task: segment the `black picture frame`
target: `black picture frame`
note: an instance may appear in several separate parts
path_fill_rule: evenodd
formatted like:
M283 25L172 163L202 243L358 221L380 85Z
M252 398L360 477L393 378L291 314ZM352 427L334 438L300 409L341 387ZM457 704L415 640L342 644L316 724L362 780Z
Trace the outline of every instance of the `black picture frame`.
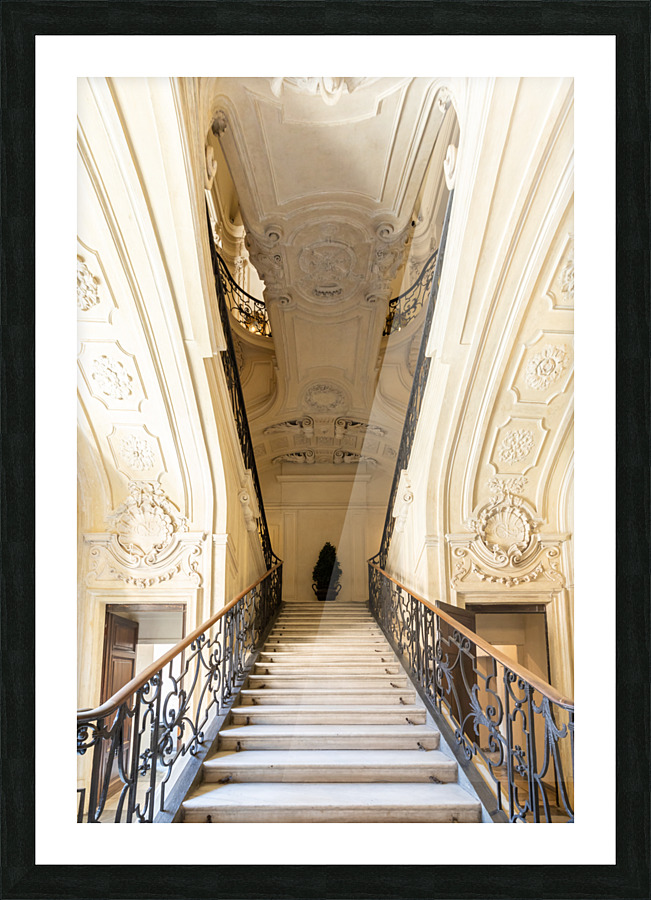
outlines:
M8 898L233 898L484 898L649 898L649 612L649 3L567 0L544 2L399 0L276 0L113 2L11 0L2 3L2 548L2 896ZM617 742L617 863L613 866L518 866L450 866L410 865L382 866L228 866L228 846L214 848L224 865L188 866L35 866L34 861L34 746L37 741L69 740L59 732L58 698L54 696L47 720L34 723L34 501L34 37L43 34L196 34L198 22L203 34L612 34L617 38L617 547L617 652L615 658L595 652L594 690L602 679L617 679L617 708L603 710L603 733Z

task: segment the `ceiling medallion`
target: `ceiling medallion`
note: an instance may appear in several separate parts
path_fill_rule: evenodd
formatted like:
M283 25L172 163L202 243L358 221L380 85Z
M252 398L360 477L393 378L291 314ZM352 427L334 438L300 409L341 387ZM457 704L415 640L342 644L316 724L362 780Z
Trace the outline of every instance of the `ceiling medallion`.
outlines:
M317 383L308 388L305 394L305 403L311 408L319 412L334 411L340 409L346 405L346 398L344 394L337 386L327 383Z
M314 243L304 248L299 255L298 262L299 267L309 278L312 283L309 289L313 295L326 300L340 298L344 291L344 282L351 277L351 272L356 262L356 255L348 245L340 241L324 240Z

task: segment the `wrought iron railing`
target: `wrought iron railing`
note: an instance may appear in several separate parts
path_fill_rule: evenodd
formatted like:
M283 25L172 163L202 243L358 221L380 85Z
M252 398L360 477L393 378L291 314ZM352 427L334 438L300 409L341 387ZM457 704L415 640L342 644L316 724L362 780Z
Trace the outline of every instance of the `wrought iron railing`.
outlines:
M439 246L436 256L418 355L399 448L397 456L378 558L380 566L385 567L395 522L393 511L402 470L407 468L425 389L427 382L431 360L425 354L439 286L454 192L450 192Z
M255 297L247 292L236 283L223 259L212 244L216 258L223 290L228 308L241 326L252 333L266 337L271 337L271 332L268 314L264 301Z
M227 346L226 351L221 354L222 363L231 402L232 410L245 466L251 471L252 478L260 515L257 519L257 529L266 565L269 569L278 559L273 551L265 513L261 490L241 385L229 318L228 293L232 289L233 281L215 247L212 239L210 239L212 259L220 317ZM212 234L208 217L208 233Z
M393 579L372 560L369 564L369 594L371 611L405 666L436 721L446 729L460 759L473 763L474 773L481 778L484 788L484 804L495 821L524 822L573 822L574 736L574 704L537 676L515 662L441 610Z
M180 792L186 767L203 750L207 751L216 733L216 727L230 707L263 642L280 607L282 590L282 563L277 563L265 575L120 690L99 708L79 711L77 717L77 753L82 756L92 752L92 762L88 785L78 789L78 821L144 823L167 820L189 785Z
M424 265L417 279L408 290L389 301L383 336L387 336L395 331L399 331L408 324L418 315L429 296L438 253L438 248L429 258Z

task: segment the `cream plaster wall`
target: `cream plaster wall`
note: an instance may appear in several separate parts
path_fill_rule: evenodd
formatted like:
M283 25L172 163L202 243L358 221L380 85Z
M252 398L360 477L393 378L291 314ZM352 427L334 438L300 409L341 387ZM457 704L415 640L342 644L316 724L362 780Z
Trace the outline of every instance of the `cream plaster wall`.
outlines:
M470 599L501 603L527 600L547 603L553 685L572 696L571 525L573 270L573 172L572 83L562 79L498 79L457 93L460 137L453 208L437 306L428 345L432 363L407 475L414 496L402 533L394 535L387 566L396 577L427 596L463 606ZM471 543L477 533L472 521L495 500L495 479L503 488L508 479L515 493L511 508L524 503L543 567L527 582L517 564L496 574L516 578L514 584L474 576ZM550 379L529 382L531 368L545 353L562 362Z
M219 355L224 342L204 251L208 253L202 182L196 178L196 165L204 165L202 145L198 163L187 141L180 101L169 79L127 80L88 79L79 81L78 293L79 379L79 538L78 645L79 707L92 707L99 701L105 604L185 602L187 609L186 629L190 631L265 571L257 534L248 530L240 495L251 483L243 463ZM120 546L110 515L126 501L133 484L154 484L173 511L174 533L167 558L155 564L134 563Z

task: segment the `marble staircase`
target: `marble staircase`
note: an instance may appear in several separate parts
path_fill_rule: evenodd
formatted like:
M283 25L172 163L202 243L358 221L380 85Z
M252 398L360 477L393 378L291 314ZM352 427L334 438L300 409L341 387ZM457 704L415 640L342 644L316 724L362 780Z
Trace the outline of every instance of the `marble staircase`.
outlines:
M440 734L427 720L426 711L387 641L364 604L354 603L322 603L314 602L284 604L255 665L220 732L216 752L202 765L203 782L192 790L182 805L183 822L481 822L480 802L458 783L456 762L439 750Z

